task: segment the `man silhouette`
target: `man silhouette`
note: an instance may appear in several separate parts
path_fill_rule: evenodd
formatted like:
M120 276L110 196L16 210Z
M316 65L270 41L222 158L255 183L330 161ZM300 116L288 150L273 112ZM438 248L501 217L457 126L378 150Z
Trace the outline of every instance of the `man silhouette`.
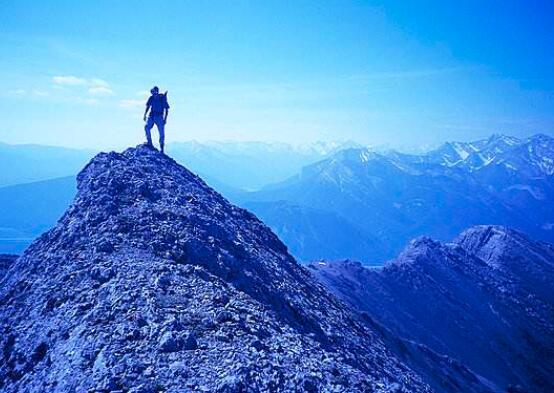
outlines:
M143 119L146 123L145 128L146 137L148 146L153 148L153 145L151 135L151 130L155 124L157 127L159 134L159 143L161 152L164 153L165 132L165 126L167 119L169 107L167 100L167 92L164 94L159 94L159 88L155 85L150 91L152 95L149 98L146 104L146 108L144 114ZM150 110L150 112L147 119L147 115Z

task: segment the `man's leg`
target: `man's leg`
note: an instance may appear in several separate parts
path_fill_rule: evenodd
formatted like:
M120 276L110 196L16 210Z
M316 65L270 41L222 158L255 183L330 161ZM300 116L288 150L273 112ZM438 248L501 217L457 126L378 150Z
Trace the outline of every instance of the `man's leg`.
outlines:
M159 133L159 139L160 149L162 153L164 152L165 134L165 124L163 119L164 118L160 116L156 123Z
M148 117L147 121L144 127L147 141L147 143L149 146L153 146L152 142L151 133L151 129L153 128L154 124L154 120L152 117Z

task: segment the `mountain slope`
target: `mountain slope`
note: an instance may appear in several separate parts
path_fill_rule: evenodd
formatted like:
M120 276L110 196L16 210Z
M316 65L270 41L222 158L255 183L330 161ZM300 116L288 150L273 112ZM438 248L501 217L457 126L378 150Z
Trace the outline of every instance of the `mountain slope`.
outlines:
M0 285L1 354L0 381L4 392L81 391L210 391L214 392L271 391L427 392L430 387L386 350L378 334L315 281L307 271L296 263L276 236L250 213L230 204L201 180L171 159L143 146L123 153L98 154L78 176L78 193L73 203L55 227L37 239L11 267ZM477 383L470 391L482 391Z
M554 371L554 313L552 298L554 270L554 247L548 244L534 241L520 233L501 227L480 226L466 231L452 244L442 244L424 237L412 242L400 256L381 269L367 270L358 263L346 261L331 263L312 264L311 269L326 286L356 309L366 312L397 335L424 344L435 351L458 359L472 370L494 382L499 386L527 392L550 392L554 387L550 377Z

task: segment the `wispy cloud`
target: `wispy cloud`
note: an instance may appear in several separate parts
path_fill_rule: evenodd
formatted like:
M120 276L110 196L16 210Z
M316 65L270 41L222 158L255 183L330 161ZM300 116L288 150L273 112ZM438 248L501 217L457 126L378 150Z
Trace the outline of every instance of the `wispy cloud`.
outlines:
M13 90L9 90L8 93L15 96L22 97L45 97L51 95L48 91L36 89L31 90L19 89L15 89Z
M54 76L52 79L54 84L56 85L65 86L79 86L88 85L88 83L87 79L77 77L73 76Z
M112 94L114 93L110 86L108 82L102 79L98 78L86 78L78 77L71 75L67 75L65 76L56 76L52 77L52 81L54 84L54 86L63 87L63 86L70 87L84 87L88 88L88 93L94 95L101 95Z
M100 78L92 77L94 78L85 78L72 75L65 75L52 77L53 88L60 89L68 89L72 90L74 94L79 94L75 101L89 105L97 105L99 102L98 97L105 97L115 95L115 91L111 88L110 83Z
M33 90L31 94L37 97L46 97L50 95L51 94L47 91L43 90Z
M108 82L102 79L98 78L93 78L89 80L89 84L93 86L100 87L109 87L110 85Z
M114 94L113 90L108 87L102 86L93 86L95 87L90 87L88 90L88 94L95 96L107 96L114 95Z
M143 108L145 105L145 101L141 99L124 99L119 101L119 106L122 108L126 109Z

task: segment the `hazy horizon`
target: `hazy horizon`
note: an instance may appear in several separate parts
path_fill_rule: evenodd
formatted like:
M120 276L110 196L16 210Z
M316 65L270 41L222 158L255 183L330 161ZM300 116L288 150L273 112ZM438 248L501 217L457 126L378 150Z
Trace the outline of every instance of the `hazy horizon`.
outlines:
M526 135L519 135L491 132L480 137L468 139L444 140L438 140L433 143L400 143L393 145L388 143L378 144L365 144L352 139L301 141L260 140L252 139L237 140L229 139L207 139L203 140L197 139L193 139L173 140L168 142L168 146L183 144L196 143L213 147L219 144L255 144L278 145L288 146L299 149L313 147L320 145L324 147L331 147L335 146L340 148L354 144L366 148L373 149L377 151L384 150L395 150L401 152L417 154L425 153L438 148L443 144L453 142L470 143L488 139L498 135L523 139L537 135L544 134L554 138L554 135L550 133L537 133L531 132ZM142 143L139 139L126 145L98 146L99 147L76 146L57 144L47 144L32 142L13 143L0 140L0 145L6 145L15 147L20 146L33 146L49 148L58 148L78 150L103 151L116 150L122 150Z

